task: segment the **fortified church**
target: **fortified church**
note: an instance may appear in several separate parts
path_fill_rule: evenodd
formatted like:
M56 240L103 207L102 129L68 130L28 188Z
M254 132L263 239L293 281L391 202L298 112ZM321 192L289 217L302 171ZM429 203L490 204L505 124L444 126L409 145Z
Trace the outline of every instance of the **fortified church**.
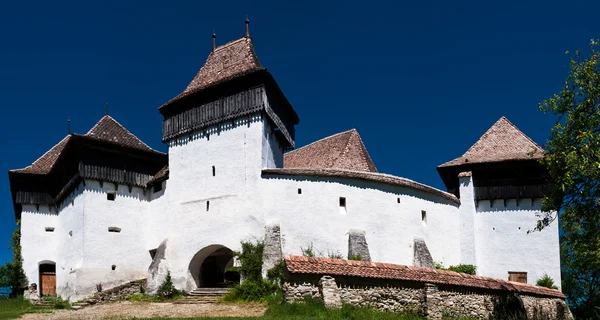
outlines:
M356 129L348 130L298 148L295 143L295 128L300 118L271 74L260 63L247 30L246 36L216 48L213 34L213 48L206 61L186 89L158 109L163 116L162 141L168 145L167 155L152 149L107 114L86 134L70 134L26 168L9 171L9 177L16 219L21 220L23 264L29 284L37 284L39 295L59 295L74 301L95 293L97 283L107 288L147 277L150 292L155 291L169 270L177 288L189 291L201 287L222 287L225 269L235 264L231 251L241 250L240 240L265 240L264 271L286 255L302 255L302 248L313 247L324 252L371 261L420 266L476 264L478 275L531 283L546 273L560 284L559 236L557 222L540 232L527 233L536 223L546 187L538 161L545 151L503 116L461 156L436 168L446 187L446 191L378 171Z

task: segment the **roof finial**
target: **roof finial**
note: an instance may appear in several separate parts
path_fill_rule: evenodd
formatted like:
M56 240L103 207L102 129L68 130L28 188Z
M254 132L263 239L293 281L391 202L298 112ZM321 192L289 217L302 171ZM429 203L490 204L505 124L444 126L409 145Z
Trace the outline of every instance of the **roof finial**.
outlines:
M249 38L250 37L249 30L249 25L250 21L248 17L248 15L246 15L245 26L246 24L246 38Z
M69 116L68 118L68 133L70 136L71 132L71 121Z
M216 48L216 34L213 30L212 39L212 51L214 52Z
M108 103L106 103L105 106L105 115L108 115L109 114L108 107Z

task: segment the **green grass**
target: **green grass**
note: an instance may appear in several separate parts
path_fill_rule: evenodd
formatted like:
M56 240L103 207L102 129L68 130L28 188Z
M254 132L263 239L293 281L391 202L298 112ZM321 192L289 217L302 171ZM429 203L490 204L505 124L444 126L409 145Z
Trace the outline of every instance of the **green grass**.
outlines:
M0 320L16 319L20 317L24 314L34 312L33 308L30 302L21 298L7 299L9 298L0 298Z

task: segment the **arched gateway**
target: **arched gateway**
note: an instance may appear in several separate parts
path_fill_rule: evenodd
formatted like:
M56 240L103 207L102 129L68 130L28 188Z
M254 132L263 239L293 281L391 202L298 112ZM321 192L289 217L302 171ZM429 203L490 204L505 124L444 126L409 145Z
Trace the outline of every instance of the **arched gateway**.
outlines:
M227 269L233 266L233 251L225 246L219 245L210 245L197 252L192 259L189 265L189 271L192 276L195 283L198 288L207 287L223 287L227 286L225 280L225 273Z

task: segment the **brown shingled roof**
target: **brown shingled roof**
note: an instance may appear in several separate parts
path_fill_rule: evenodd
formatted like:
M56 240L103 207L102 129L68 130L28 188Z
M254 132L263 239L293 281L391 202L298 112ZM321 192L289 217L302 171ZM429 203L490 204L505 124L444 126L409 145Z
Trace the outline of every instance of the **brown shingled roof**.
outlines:
M69 135L64 138L57 144L48 151L29 166L23 169L11 170L13 172L25 173L36 174L46 174L50 172L54 165L57 160L62 153L70 139L71 139L71 135Z
M286 256L285 261L287 270L293 274L307 274L369 278L398 280L476 288L491 290L499 290L544 296L555 297L565 299L564 294L558 290L526 284L485 277L471 275L450 271L411 266L383 263L356 261L337 259L296 256Z
M149 185L149 186L162 181L168 179L169 173L169 167L170 166L166 165L146 184Z
M279 175L302 176L333 177L341 178L356 179L404 187L413 189L436 195L458 204L460 203L458 199L455 195L440 190L405 178L398 177L391 175L374 172L347 170L331 168L270 168L261 170L263 175Z
M352 129L322 139L295 150L289 152L284 155L284 168L332 168L373 172L378 172L361 138L356 129Z
M115 143L122 146L129 147L146 151L155 151L140 140L109 115L105 115L85 136Z
M511 160L519 160L538 159L543 157L544 151L540 146L522 132L503 115L490 129L485 132L475 144L464 154L460 157L439 166L440 167L446 167L460 165L470 163L476 163L499 162Z
M255 53L251 38L247 37L243 37L218 47L210 53L205 63L194 78L183 92L159 108L160 109L178 100L209 87L240 76L264 69L261 65Z
M113 143L122 146L151 152L160 153L151 148L130 132L114 119L106 114L86 135L79 135L75 134L67 136L37 160L31 165L23 169L11 170L11 172L35 174L45 174L49 173L67 145L73 136L79 136Z

